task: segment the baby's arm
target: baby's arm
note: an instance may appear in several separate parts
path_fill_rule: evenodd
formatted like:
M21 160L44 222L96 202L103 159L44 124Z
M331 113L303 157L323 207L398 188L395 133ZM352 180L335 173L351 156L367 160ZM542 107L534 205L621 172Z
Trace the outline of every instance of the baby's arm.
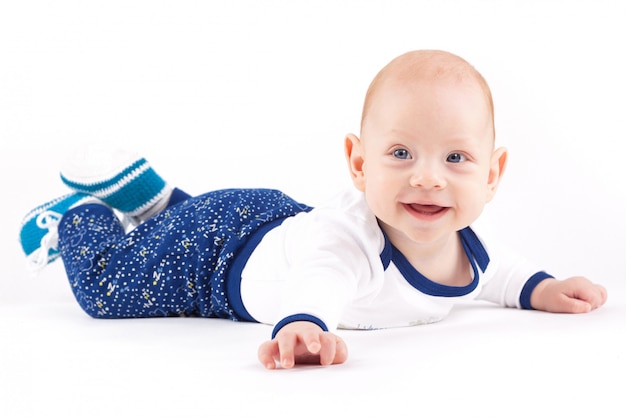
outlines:
M306 321L296 321L283 326L272 340L264 342L259 348L258 357L261 363L268 369L275 369L277 361L284 368L291 368L296 364L319 364L324 365L339 364L345 362L347 358L347 348L343 340L335 334L323 330L316 324Z
M593 283L582 277L574 277L564 280L546 279L539 283L534 289L531 295L530 301L531 305L534 309L556 313L587 313L603 305L607 298L607 293L604 287Z

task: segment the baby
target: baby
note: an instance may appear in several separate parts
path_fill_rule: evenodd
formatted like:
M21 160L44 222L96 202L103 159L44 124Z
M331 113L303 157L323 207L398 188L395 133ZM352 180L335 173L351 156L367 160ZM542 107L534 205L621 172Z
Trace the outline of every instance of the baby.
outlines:
M268 369L293 367L295 363L339 364L347 360L347 346L333 329L375 329L431 323L443 319L458 302L470 299L487 300L504 306L567 313L586 313L606 303L606 289L579 276L560 281L523 260L490 249L471 226L495 194L506 164L507 150L496 147L491 91L482 76L464 59L444 51L411 51L394 59L378 73L368 89L363 110L360 137L350 134L345 139L345 153L354 186L315 209L295 201L279 191L264 189L234 189L214 191L194 198L166 183L143 158L124 151L89 151L72 159L61 171L62 180L73 192L34 209L23 219L20 240L28 259L39 268L61 256L77 303L91 316L100 318L197 316L266 323L274 326L271 339L258 348L258 359Z

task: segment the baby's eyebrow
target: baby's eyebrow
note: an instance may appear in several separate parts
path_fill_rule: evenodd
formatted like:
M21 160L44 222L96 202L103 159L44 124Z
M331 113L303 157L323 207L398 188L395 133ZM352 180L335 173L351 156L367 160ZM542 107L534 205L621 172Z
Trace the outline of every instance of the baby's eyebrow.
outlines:
M456 136L445 139L446 143L453 145L453 144L464 145L470 145L474 142L470 136Z
M408 131L403 129L396 128L392 128L386 135L387 137L403 139L407 140L411 140L416 138L416 136L415 132Z

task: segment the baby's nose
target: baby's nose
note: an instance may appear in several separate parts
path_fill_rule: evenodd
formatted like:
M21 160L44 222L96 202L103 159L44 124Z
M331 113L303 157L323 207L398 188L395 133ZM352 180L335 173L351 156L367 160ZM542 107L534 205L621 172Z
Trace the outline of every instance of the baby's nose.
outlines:
M440 169L432 164L421 163L423 164L417 164L411 176L411 186L427 189L438 189L445 188L446 184L446 181Z

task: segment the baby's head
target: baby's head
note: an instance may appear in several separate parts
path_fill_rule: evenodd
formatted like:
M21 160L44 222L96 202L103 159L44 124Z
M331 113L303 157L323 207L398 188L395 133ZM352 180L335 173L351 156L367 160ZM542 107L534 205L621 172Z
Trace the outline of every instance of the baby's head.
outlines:
M506 163L506 149L494 149L495 135L492 98L489 87L482 76L468 63L458 56L442 51L414 51L402 55L393 60L378 73L367 91L361 123L361 138L349 134L346 139L346 154L353 181L357 189L364 192L367 203L394 244L399 246L401 241L432 242L446 238L472 223L494 195Z
M413 84L422 82L431 83L437 82L464 83L474 84L479 87L484 97L490 119L493 136L495 139L494 112L494 106L491 91L485 79L474 67L461 57L445 51L437 50L418 50L408 52L397 57L387 64L373 79L367 91L363 107L361 121L361 135L372 105L376 101L378 93L393 85L408 87Z

